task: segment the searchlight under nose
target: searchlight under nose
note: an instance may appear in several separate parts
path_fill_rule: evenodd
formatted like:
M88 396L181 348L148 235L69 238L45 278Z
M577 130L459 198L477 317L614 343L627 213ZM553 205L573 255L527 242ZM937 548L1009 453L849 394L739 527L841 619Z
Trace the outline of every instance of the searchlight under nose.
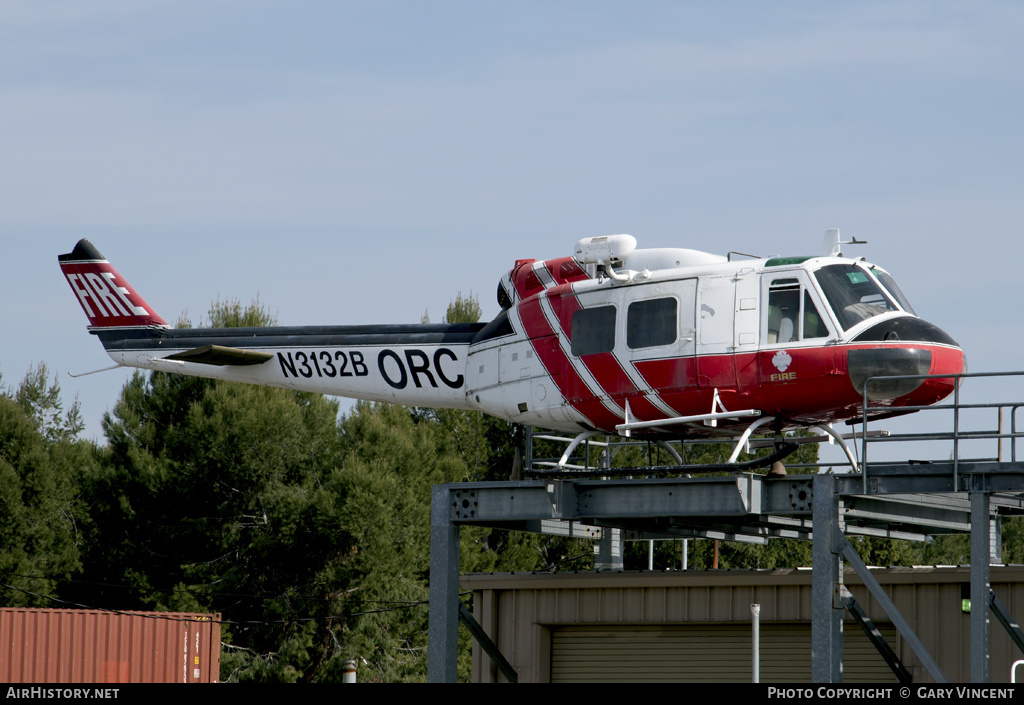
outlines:
M959 374L965 371L966 363L958 344L947 334L936 326L915 317L900 317L883 321L858 335L852 343L877 343L871 347L853 349L848 352L847 361L848 377L858 393L864 394L865 384L872 377L894 377L894 379L872 379L867 386L867 399L875 401L883 401L907 395L918 389L927 380L912 377L933 374Z
M868 386L867 393L868 399L878 401L899 397L911 393L921 386L923 379L908 378L905 376L929 375L932 359L931 351L926 349L886 347L849 350L848 356L848 372L851 382L858 393L863 394L867 380L874 377L897 377L893 379L873 379Z

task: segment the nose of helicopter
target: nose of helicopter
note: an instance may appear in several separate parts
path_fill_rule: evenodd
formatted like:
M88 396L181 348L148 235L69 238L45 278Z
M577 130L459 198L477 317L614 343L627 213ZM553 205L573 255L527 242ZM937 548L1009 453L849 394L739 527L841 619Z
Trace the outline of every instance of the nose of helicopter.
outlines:
M865 346L849 349L847 357L847 372L853 387L862 395L867 387L867 399L875 401L891 400L918 392L914 397L903 402L910 405L934 403L952 393L956 383L953 377L923 378L929 375L957 375L966 371L966 358L961 348L950 336L936 326L916 318L896 318L876 325L858 336L853 342Z

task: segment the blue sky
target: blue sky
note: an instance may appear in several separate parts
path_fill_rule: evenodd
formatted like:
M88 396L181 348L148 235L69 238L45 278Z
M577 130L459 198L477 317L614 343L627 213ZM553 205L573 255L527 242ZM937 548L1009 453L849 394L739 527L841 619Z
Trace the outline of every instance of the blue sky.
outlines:
M486 318L496 313L495 284L516 258L565 256L582 236L628 232L645 245L770 254L815 254L828 227L871 243L856 252L890 269L920 313L962 342L974 371L1020 368L1019 229L1024 191L1024 101L1019 69L1024 63L1024 6L1017 2L516 2L193 0L0 0L0 238L8 265L0 281L4 330L0 372L9 386L40 360L59 373L66 396L79 395L92 437L100 437L99 418L114 402L129 373L118 371L73 380L66 376L109 364L57 269L56 256L87 236L168 320L186 311L197 322L217 297L249 300L258 295L283 323L416 322L427 309L435 322L458 291L479 293Z

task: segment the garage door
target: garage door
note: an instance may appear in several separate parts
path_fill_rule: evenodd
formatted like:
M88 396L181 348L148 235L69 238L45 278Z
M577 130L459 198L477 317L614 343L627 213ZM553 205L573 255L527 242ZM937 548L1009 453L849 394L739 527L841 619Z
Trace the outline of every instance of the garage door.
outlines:
M751 625L746 623L692 625L582 626L552 627L551 682L751 682ZM760 682L811 682L811 627L809 623L760 623ZM847 622L844 626L844 683L867 682L896 682L895 676L858 626ZM897 635L892 625L876 625L896 652Z

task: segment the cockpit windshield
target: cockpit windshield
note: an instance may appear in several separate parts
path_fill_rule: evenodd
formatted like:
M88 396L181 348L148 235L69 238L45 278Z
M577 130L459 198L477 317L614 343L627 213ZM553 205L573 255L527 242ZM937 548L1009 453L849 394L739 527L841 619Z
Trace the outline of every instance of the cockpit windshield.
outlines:
M840 324L845 329L849 329L862 321L887 312L899 310L896 304L874 278L864 268L851 264L836 264L824 267L814 272L816 278Z
M902 309L912 314L917 315L909 301L900 289L891 275L878 267L872 267L870 270L883 286L898 302Z

